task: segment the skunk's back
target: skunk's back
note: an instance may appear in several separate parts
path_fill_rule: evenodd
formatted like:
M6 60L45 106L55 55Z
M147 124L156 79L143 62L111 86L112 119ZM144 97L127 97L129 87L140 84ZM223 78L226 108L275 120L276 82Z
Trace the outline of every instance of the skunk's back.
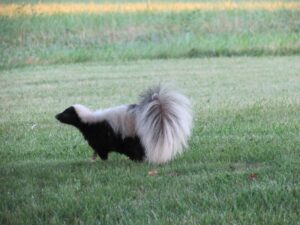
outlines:
M136 118L136 131L140 138L145 148L146 156L146 161L153 163L163 163L169 161L176 155L182 152L187 145L187 141L191 133L192 125L192 119L191 106L189 100L183 95L176 91L163 86L159 86L150 89L141 95L140 103L137 105Z

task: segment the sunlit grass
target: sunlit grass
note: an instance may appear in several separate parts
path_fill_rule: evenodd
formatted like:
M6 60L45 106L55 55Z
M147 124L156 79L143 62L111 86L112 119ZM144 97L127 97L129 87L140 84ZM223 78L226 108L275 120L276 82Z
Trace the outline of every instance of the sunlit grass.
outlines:
M207 2L195 3L197 2L167 3L152 2L144 3L117 3L113 4L107 3L102 4L94 3L48 3L26 4L0 4L0 15L5 16L27 15L44 14L50 15L60 13L72 14L77 13L90 13L94 14L105 13L120 13L143 12L147 11L156 12L174 11L174 12L198 10L209 11L239 10L264 10L268 11L281 10L300 10L300 2L281 2L283 1L275 2L262 1L252 2L238 2L226 1L224 2Z

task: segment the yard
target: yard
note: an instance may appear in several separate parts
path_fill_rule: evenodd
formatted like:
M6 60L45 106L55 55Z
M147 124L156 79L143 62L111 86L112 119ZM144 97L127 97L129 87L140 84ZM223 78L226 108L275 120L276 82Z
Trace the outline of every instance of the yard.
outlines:
M86 63L27 67L1 71L0 76L1 115L0 126L0 184L0 224L7 224L272 224L295 224L299 223L300 175L300 97L299 56L284 57L243 57L221 58L150 60L108 63ZM77 103L84 104L94 109L135 102L140 91L149 86L160 82L170 83L183 91L192 100L194 115L194 127L187 151L170 163L158 166L133 162L118 154L110 154L108 161L90 162L91 150L78 131L55 120L54 115L70 105Z

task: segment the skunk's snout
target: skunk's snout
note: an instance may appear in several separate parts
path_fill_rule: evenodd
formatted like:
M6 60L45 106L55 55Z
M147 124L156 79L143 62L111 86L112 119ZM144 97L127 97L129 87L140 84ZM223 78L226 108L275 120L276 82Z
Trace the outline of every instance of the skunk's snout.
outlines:
M63 113L60 113L55 116L55 117L59 122L64 123L70 123L70 121L68 120L70 120L69 116Z
M73 125L77 124L79 121L78 117L74 109L72 108L74 107L70 107L68 108L62 112L57 114L56 116L55 114L55 118L62 123Z
M55 114L55 118L60 121L62 120L61 116L62 118L61 113L60 113L56 115Z

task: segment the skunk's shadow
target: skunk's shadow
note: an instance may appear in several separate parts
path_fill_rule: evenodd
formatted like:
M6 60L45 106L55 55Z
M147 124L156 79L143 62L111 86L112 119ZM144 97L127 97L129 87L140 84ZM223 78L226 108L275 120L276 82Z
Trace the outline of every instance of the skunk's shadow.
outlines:
M102 181L108 182L115 177L123 176L128 171L136 170L139 173L142 163L134 162L124 158L115 159L104 161L98 160L95 162L91 162L90 159L66 160L35 161L12 163L0 166L0 176L9 183L17 180L21 183L30 181L32 183L47 183L51 184L60 183L64 183L70 180L79 179L89 183L96 179L99 181L104 180Z

